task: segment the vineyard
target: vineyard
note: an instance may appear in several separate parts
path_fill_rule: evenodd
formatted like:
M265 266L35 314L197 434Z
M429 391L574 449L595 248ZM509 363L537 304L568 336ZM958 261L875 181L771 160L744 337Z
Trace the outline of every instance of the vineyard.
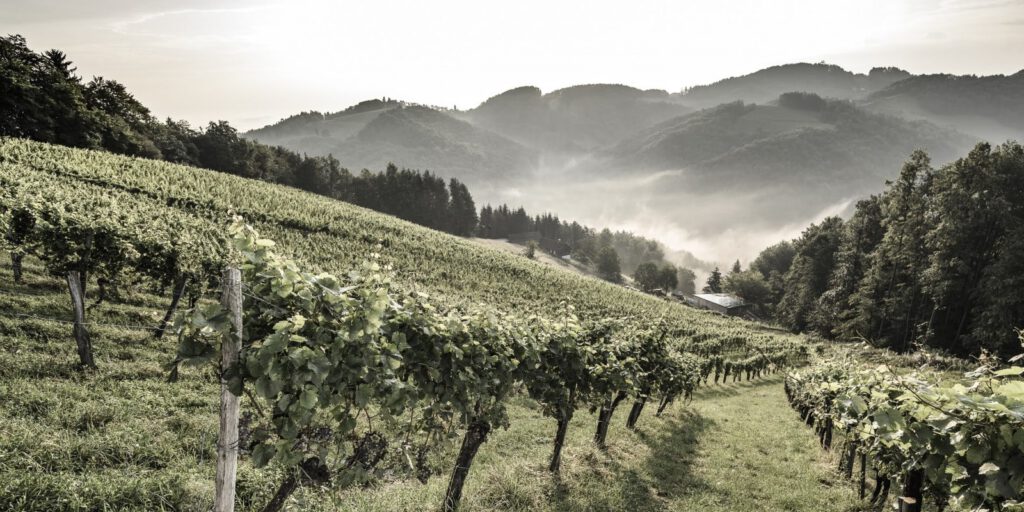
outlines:
M787 396L804 421L815 428L825 449L838 445L833 435L843 436L842 446L838 448L840 469L851 479L857 466L861 498L865 498L869 466L875 483L869 501L884 506L891 491L897 495L901 511L923 511L926 497L937 511L951 507L955 510L1021 510L1024 481L1024 397L1023 367L1013 366L1000 369L991 364L968 373L966 382L931 372L902 372L887 365L865 366L845 357L818 362L812 369L791 374L785 381ZM903 488L892 489L893 482Z
M54 322L72 326L65 347L76 341L80 368L96 373L111 356L93 348L108 328L147 329L156 344L167 331L177 336L177 356L161 363L170 390L191 380L218 376L233 397L247 400L237 446L261 477L276 480L260 489L264 503L256 503L240 477L239 501L245 506L279 511L298 488L330 486L338 488L365 486L385 474L404 474L426 482L439 468L439 452L461 438L441 509L456 509L475 454L493 431L510 426L508 403L526 398L553 420L548 471L558 473L569 426L577 409L596 411L593 444L603 450L620 402L632 404L624 423L635 430L645 408L660 416L671 403L689 399L699 383L751 380L805 360L807 346L792 338L553 269L347 205L305 193L180 166L8 139L0 146L0 210L15 286L24 286L26 261L38 261L44 274L66 282L72 314L62 319L11 310L10 332L32 337L32 322ZM118 307L140 301L147 293L163 296L164 312L120 325L93 321L93 311L100 306ZM239 321L217 300L225 286L223 268L241 266ZM241 330L238 364L220 362L221 344ZM62 505L22 494L18 507L48 509ZM7 351L11 368L19 368L18 348ZM323 270L352 269L336 276Z
M875 503L885 504L892 481L901 484L900 503L920 506L927 491L939 506L1014 508L1024 476L1020 368L983 367L970 387L935 387L913 375L860 371L855 361L819 362L807 339L689 308L298 190L177 165L11 139L0 140L0 229L11 264L0 297L0 510L207 509L281 510L293 505L303 509L655 509L700 506L732 510L740 503L716 495L736 471L777 485L749 502L768 499L782 510L852 502L853 487L824 491L801 482L823 480L814 467L771 467L796 456L819 460L800 421L817 427L823 447L832 448L834 431L846 439L838 457L850 476L859 457L863 490L871 461ZM634 466L637 453L668 451L680 462L693 459L687 451L713 416L733 433L710 451L730 460L700 468L710 482L684 490L683 469L654 462L642 471ZM785 393L801 418L777 414L783 398L758 386L779 385L785 369ZM516 492L514 477L540 483L541 494ZM762 408L757 419L747 408L745 396ZM473 483L479 474L501 483ZM746 446L742 461L730 452ZM771 476L796 471L789 481Z

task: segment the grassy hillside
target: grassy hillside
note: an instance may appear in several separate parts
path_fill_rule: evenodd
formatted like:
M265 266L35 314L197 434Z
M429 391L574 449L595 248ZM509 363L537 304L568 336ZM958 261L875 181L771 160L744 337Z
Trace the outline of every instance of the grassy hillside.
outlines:
M268 237L278 241L285 250L313 268L330 271L346 270L367 259L371 252L380 252L382 263L393 267L399 285L433 294L455 303L484 303L506 310L540 310L557 307L563 300L574 304L582 317L631 316L652 321L662 317L684 332L713 332L719 334L738 329L750 332L748 324L687 308L601 281L531 261L524 257L480 246L472 241L438 232L352 205L294 189L190 167L14 139L0 139L0 182L11 191L31 186L41 194L58 189L74 190L77 194L103 196L156 208L170 207L179 214L205 219L213 224L226 223L232 212L239 214Z
M92 306L90 313L99 370L83 373L77 367L70 325L63 322L70 310L64 287L32 259L26 261L24 285L13 286L9 264L0 265L0 510L56 511L61 510L200 510L208 507L213 495L218 386L212 371L189 371L175 384L166 383L162 365L174 357L173 340L154 341L145 327L154 323L167 301L144 291L129 293L122 301ZM673 404L662 417L645 416L637 433L624 429L619 416L610 433L608 453L595 449L591 442L596 416L580 410L570 428L561 480L554 479L545 471L554 423L526 398L516 399L510 409L511 429L497 431L482 448L467 486L463 510L638 510L855 510L854 490L835 475L812 433L786 405L779 375L762 380L714 386L698 392L692 404ZM389 459L384 478L368 488L340 492L303 488L291 501L296 510L425 510L441 502L449 463L457 447L452 445L429 462L436 474L424 485L400 472L402 461ZM239 466L238 510L254 510L267 501L281 475L273 469L254 470L244 455Z

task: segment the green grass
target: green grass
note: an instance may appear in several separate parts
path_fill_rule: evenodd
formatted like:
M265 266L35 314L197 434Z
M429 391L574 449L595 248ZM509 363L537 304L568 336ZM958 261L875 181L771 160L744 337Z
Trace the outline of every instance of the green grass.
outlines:
M69 299L60 281L45 275L38 261L28 259L25 284L15 287L7 262L0 266L0 510L204 510L212 500L218 387L212 372L185 371L180 382L167 385L162 365L173 357L174 339L155 341L145 329L97 326L93 332L98 371L80 372L69 324L12 315L26 315L61 319L70 317ZM646 411L635 433L623 428L628 402L616 413L606 453L591 446L595 416L579 411L569 431L561 479L545 471L555 427L527 398L516 398L510 409L511 429L496 431L480 451L465 490L463 510L723 510L856 510L853 487L832 472L833 463L784 400L780 374L760 380L701 389L691 404L673 404L660 419ZM426 485L393 470L367 488L343 491L306 489L296 494L291 503L295 510L421 510L438 508L456 447L450 446L430 460L437 473ZM118 300L90 308L89 322L134 326L155 324L167 300L139 289ZM281 475L275 469L255 471L243 457L239 472L239 510L252 510L267 501Z
M514 408L512 429L496 433L482 448L467 484L464 510L641 511L674 510L728 511L749 510L793 511L860 510L852 485L833 473L834 460L819 448L812 434L787 405L781 387L781 375L760 380L712 387L699 392L691 404L674 404L659 418L645 412L635 433L622 427L627 410L618 411L609 438L610 448L606 454L590 444L596 419L592 414L578 414L570 428L560 480L545 471L555 423L525 405ZM343 510L417 510L440 503L446 481L439 477L423 487L417 483L403 483L341 494L336 503Z

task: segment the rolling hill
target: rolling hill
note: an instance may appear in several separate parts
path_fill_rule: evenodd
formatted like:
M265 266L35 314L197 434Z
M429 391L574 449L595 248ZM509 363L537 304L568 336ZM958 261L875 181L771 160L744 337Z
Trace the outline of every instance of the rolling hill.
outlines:
M815 95L786 94L768 106L734 102L663 122L602 152L605 159L594 164L594 170L611 176L634 175L651 177L650 190L661 192L653 197L658 208L681 215L684 209L702 206L705 202L730 197L743 202L744 208L705 217L707 229L724 229L737 223L752 222L781 225L800 217L808 218L834 204L876 191L915 149L925 149L938 163L950 160L976 142L973 138L923 121L908 121L891 116L869 112L849 102L823 99ZM693 195L693 201L682 204L676 198L681 194ZM751 219L750 211L760 212Z
M800 183L809 180L833 180L849 177L877 180L886 176L915 149L926 149L937 161L952 158L973 141L970 137L920 121L907 121L894 117L869 112L848 102L824 99L811 94L785 94L768 105L734 102L670 120L648 129L606 151L615 169L657 171L693 168L688 177L711 186L720 186L739 177L752 185L762 185L766 182Z
M0 183L8 193L28 195L73 192L141 206L153 212L163 209L221 227L236 213L301 261L318 270L353 268L377 251L381 252L381 263L394 268L396 282L402 286L428 292L455 304L485 303L505 310L556 308L564 299L574 302L582 317L637 316L654 319L663 313L689 331L694 318L731 325L735 323L580 274L538 263L503 250L487 248L473 241L425 228L390 216L297 189L166 162L119 156L100 151L82 150L18 139L0 139Z
M676 101L666 91L642 90L618 84L592 84L566 88L543 94L539 88L528 86L513 89L488 99L476 108L463 113L463 117L475 124L542 151L573 154L584 153L616 142L645 127L692 110Z
M800 226L825 214L842 214L852 199L880 190L884 182L916 148L927 150L935 162L944 162L984 139L999 141L1022 136L1023 74L989 77L915 76L896 68L875 68L863 75L834 65L798 63L778 66L675 93L608 84L581 85L545 93L535 86L518 87L497 95L468 111L444 111L380 101L368 102L334 115L304 114L249 134L258 140L316 154L333 153L348 168L379 167L389 160L468 181L478 203L511 203L535 211L551 211L581 222L631 230L695 252L701 259L728 262L758 246L749 239L792 236ZM812 93L804 104L792 92ZM719 235L727 231L733 239L724 242ZM791 102L778 101L786 93Z
M356 171L363 169L382 170L389 162L401 167L431 170L445 177L456 177L472 185L490 185L536 167L536 151L436 109L390 101L371 100L334 114L305 113L283 120L279 123L246 133L246 137L266 144L283 146L295 151L311 155L334 155L345 167Z
M917 76L890 85L869 95L864 102L871 109L891 113L913 119L923 119L997 142L1024 137L1024 70L1013 75L975 76L959 76L946 74Z
M911 77L911 73L895 68L874 68L867 74L853 73L835 65L820 63L796 63L769 67L746 75L724 79L707 85L696 86L685 89L679 97L684 104L700 108L713 106L738 100L753 103L768 103L784 92L796 91L812 93L831 98L844 99L860 99L893 83Z

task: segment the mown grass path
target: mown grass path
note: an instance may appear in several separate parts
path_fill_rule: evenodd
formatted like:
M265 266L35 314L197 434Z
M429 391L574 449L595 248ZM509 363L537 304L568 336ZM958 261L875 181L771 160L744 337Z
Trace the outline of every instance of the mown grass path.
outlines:
M555 423L523 403L513 409L512 429L498 432L484 445L467 484L465 510L576 511L833 511L861 509L852 486L834 473L830 456L820 449L812 432L785 403L781 374L755 381L714 386L701 390L690 404L674 404L660 418L644 414L635 433L622 427L627 411L616 411L607 454L593 447L591 441L596 418L584 411L574 419L565 451L562 476L556 479L544 471ZM443 476L426 485L399 483L342 495L335 504L346 510L418 510L427 504L439 503L445 484Z

